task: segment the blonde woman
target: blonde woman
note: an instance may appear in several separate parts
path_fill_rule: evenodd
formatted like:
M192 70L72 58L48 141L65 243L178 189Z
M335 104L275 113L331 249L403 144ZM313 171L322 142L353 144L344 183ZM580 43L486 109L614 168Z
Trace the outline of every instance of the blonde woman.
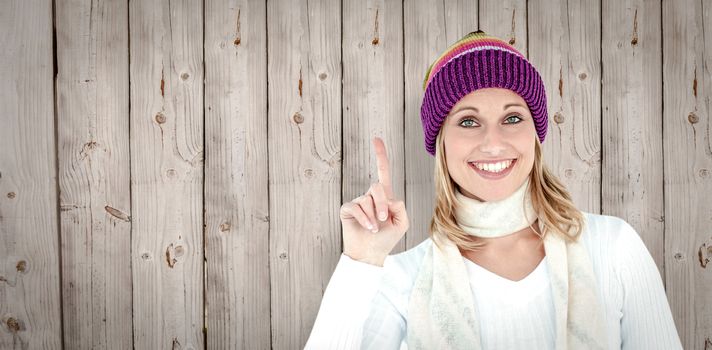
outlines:
M540 75L521 53L500 39L477 30L450 46L429 68L425 79L421 118L426 151L435 157L435 183L436 201L428 239L408 251L394 255L388 255L410 226L404 202L393 197L388 159L382 139L374 138L379 180L365 194L343 205L340 212L343 229L344 251L326 290L306 349L682 349L657 266L637 233L624 219L578 211L562 183L545 167L540 146L546 135L548 121L545 91Z

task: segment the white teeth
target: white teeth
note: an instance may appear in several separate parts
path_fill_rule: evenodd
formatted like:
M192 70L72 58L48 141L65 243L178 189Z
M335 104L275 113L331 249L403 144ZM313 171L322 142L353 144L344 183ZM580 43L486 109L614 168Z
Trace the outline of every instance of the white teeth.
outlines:
M504 170L510 166L512 162L512 160L507 160L509 161L500 162L492 164L488 163L487 164L473 163L476 167L482 170L483 170L496 173L500 172Z

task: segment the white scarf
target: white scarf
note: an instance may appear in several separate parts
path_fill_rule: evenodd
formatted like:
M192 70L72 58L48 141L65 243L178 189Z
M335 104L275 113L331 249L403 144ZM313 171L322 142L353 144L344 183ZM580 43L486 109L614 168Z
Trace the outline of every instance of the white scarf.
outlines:
M479 320L475 317L475 305L464 260L457 246L443 235L433 235L441 245L442 249L433 243L427 251L410 296L407 327L407 342L409 349L481 349ZM586 248L579 242L567 244L558 234L545 233L544 245L556 316L556 350L571 349L605 349L607 342L603 311L597 295L596 281ZM529 227L537 219L528 190L529 178L510 197L494 202L483 202L465 196L457 190L456 196L463 203L463 208L455 208L455 216L460 227L470 235L481 237L501 237Z

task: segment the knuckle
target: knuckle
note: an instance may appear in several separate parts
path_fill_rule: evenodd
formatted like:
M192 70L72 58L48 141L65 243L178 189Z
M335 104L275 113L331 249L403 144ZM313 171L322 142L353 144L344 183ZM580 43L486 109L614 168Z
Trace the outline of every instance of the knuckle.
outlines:
M344 203L341 207L340 211L343 213L343 212L347 212L351 211L353 207L353 203L349 202L350 203Z
M359 202L359 204L363 205L367 205L371 200L371 196L369 195L365 195L367 196L362 196L362 197Z
M366 196L367 201L371 203L374 203L375 199L373 194L368 194L370 195Z

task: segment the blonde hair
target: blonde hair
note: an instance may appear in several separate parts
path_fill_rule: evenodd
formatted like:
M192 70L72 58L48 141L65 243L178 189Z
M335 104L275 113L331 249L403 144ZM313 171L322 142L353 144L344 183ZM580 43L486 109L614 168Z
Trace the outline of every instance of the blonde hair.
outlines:
M539 139L535 136L535 158L530 177L529 191L531 200L543 232L539 233L538 230L531 228L541 237L541 242L550 229L553 233L561 236L568 242L577 241L585 226L585 220L582 212L576 208L569 193L563 184L548 168L543 161L541 146ZM463 251L476 251L481 249L485 244L480 238L469 234L460 228L454 216L454 210L459 204L455 196L456 184L452 179L447 168L441 127L436 139L436 145L434 175L435 185L435 206L429 232L431 239L443 234ZM439 246L438 239L432 240Z

